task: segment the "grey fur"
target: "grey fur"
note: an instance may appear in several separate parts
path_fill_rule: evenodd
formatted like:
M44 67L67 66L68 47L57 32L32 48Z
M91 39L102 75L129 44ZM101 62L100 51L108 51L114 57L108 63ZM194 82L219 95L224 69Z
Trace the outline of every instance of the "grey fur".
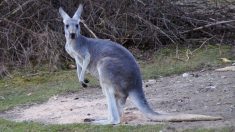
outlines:
M72 18L71 18L64 12L62 8L59 9L59 12L63 19L65 32L66 42L65 48L68 53L75 59L77 67L77 73L79 81L83 86L86 86L86 81L84 82L85 73L86 71L90 73L94 76L99 79L103 92L107 99L109 114L107 120L95 120L94 123L105 124L116 124L120 123L120 118L122 114L122 109L124 106L128 95L141 112L142 112L148 117L152 118L153 116L158 117L159 113L153 111L148 104L145 97L142 87L142 80L140 70L138 65L135 59L131 53L125 48L119 44L108 40L88 38L80 34L80 28L79 23L82 10L82 5L80 5L78 9ZM157 121L165 121L165 116L160 116L160 119L156 118Z

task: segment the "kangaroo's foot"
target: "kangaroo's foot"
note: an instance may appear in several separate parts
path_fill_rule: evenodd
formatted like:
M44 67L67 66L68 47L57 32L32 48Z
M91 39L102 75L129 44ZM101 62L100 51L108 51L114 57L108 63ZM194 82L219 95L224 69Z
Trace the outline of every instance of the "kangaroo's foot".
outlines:
M84 79L84 81L80 81L80 82L82 86L82 87L86 88L87 87L87 83L89 83L89 80L88 79Z
M80 82L82 86L82 87L86 88L87 86L87 84L83 82Z

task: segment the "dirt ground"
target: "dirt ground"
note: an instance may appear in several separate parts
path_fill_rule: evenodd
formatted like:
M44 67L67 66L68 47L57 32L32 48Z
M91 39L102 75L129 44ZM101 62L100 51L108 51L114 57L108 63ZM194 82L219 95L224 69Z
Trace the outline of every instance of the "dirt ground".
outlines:
M224 117L224 120L212 121L180 122L174 123L164 122L166 123L152 122L144 117L132 103L128 99L122 119L122 124L128 124L132 125L141 124L167 124L172 129L199 128L214 128L227 126L231 126L235 127L235 72L198 71L198 72L187 73L180 75L175 75L168 77L164 77L154 80L148 80L144 81L144 88L146 95L146 97L154 110L158 111L158 110L175 113L188 113L201 114ZM32 121L50 124L84 123L84 119L89 118L101 118L106 117L107 111L107 107L105 97L103 96L101 88L86 88L80 90L80 92L71 94L55 96L51 98L47 102L26 107L19 107L6 112L0 116L9 119L17 121Z

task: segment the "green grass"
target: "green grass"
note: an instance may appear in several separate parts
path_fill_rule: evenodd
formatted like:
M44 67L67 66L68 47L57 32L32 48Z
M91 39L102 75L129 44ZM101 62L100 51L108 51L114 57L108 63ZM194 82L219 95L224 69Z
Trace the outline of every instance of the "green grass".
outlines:
M12 77L6 77L0 80L0 112L10 109L16 106L23 105L28 105L36 103L40 103L45 101L53 95L70 93L73 92L78 92L81 87L78 81L75 70L71 70L55 72L51 73L43 72L32 73L28 70L29 71L17 71L13 72ZM178 59L176 59L176 54L174 48L163 49L154 54L154 58L149 62L144 61L140 61L141 69L144 79L155 78L161 76L165 76L173 74L179 74L188 71L200 69L205 68L211 68L216 67L222 64L219 58L224 57L234 60L233 56L229 56L229 52L232 47L227 46L223 46L220 48L217 46L207 46L207 48L202 48L193 53L188 61L186 55L186 49L184 48L178 51ZM45 125L37 123L30 122L26 122L18 123L1 119L0 120L0 132L4 131L15 131L19 132L32 131L77 131L112 131L134 131L157 131L166 126L158 125L130 126L125 125L115 126L99 126L79 124L61 125ZM222 131L229 132L231 128L223 128L219 129L196 129L186 130L186 132L196 131L197 132L218 132ZM90 81L89 86L95 87L99 83L93 78L89 76L88 77Z
M0 98L1 96L0 103L0 112L11 108L18 105L28 104L35 103L39 103L45 101L50 97L54 95L55 95L68 92L77 92L81 86L77 80L77 78L76 74L74 70L69 70L71 71L63 71L52 73L40 73L35 75L33 74L25 74L23 77L22 73L19 74L15 73L12 78L7 78L0 80ZM91 77L89 86L94 86L98 84L96 80L92 78Z
M166 126L162 125L138 125L134 126L126 125L118 125L114 126L110 125L102 126L98 125L80 124L75 124L55 125L48 125L32 122L17 122L9 121L2 119L0 119L0 132L158 132L161 130L168 132ZM196 128L198 129L191 129L183 130L183 132L231 132L235 129L231 127L226 128L206 129Z
M127 132L131 131L136 132L141 132L148 131L157 132L161 130L163 126L161 125L139 125L135 126L123 125L112 126L112 125L101 126L97 125L79 124L75 124L59 125L46 125L37 123L29 122L24 122L18 123L1 119L0 120L0 132L43 132L47 131L50 132Z
M174 74L179 74L187 71L191 71L198 70L203 68L210 69L214 67L216 67L223 64L221 60L219 58L225 57L230 58L234 60L233 56L229 56L229 51L230 53L231 47L229 46L224 46L219 48L219 46L210 46L210 45L206 47L208 48L203 48L196 50L193 54L189 55L188 54L189 58L187 61L186 51L188 50L184 48L178 51L178 57L176 57L176 53L175 49L171 48L163 49L159 51L156 53L154 58L150 63L142 62L141 61L141 65L143 76L144 79L153 78L157 78L160 76L166 76Z
M202 128L193 129L189 129L182 131L185 132L234 132L235 128L234 130L234 127L227 127L225 128L210 129Z

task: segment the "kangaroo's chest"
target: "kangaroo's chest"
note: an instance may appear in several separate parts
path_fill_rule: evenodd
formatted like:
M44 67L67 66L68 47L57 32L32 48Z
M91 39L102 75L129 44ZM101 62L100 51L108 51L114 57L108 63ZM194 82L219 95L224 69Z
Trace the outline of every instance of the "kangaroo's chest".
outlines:
M76 63L80 65L81 67L82 65L83 60L81 55L80 55L78 50L74 49L73 47L68 44L66 44L65 47L66 52L73 58L75 59Z
M70 46L67 44L66 43L65 47L66 52L73 58L76 58L77 54L75 50Z

